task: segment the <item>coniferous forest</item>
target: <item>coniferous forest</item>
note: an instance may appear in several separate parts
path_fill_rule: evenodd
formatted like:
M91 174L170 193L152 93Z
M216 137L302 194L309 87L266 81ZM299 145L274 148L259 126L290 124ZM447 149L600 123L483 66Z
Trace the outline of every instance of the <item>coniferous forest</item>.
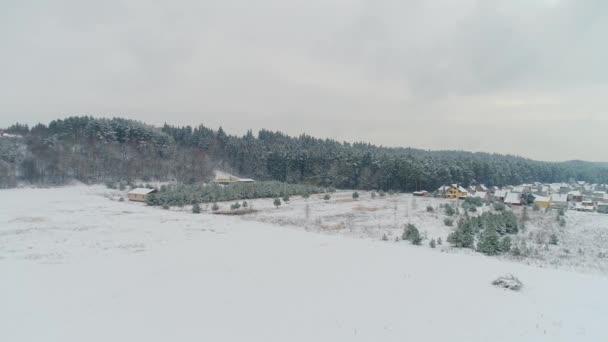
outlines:
M21 135L22 138L0 138L0 187L13 187L19 182L39 184L62 184L71 180L93 183L111 181L156 180L160 181L173 180L184 183L194 183L208 180L213 177L213 170L218 169L258 180L272 180L290 183L302 183L324 187L395 190L400 191L431 190L448 183L499 185L516 184L530 182L556 182L579 180L595 183L608 183L608 168L600 164L577 161L569 162L540 162L516 156L458 151L430 151L407 148L391 148L362 143L349 143L326 139L319 139L303 134L295 138L279 132L260 130L256 136L250 131L242 136L229 135L221 128L214 130L202 125L197 127L165 125L161 127L154 127L141 122L118 118L109 119L81 116L52 121L48 125L40 124L30 128L26 125L16 124L3 130L8 133Z

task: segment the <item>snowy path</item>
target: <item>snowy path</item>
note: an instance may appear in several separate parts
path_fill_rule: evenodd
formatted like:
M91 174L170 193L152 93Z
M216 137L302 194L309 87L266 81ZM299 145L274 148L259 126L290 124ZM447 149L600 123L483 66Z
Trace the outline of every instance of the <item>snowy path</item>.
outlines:
M100 187L70 187L57 189L0 190L0 341L406 341L602 341L608 338L604 323L608 321L608 279L600 276L529 267L485 257L441 253L408 245L310 233L231 217L180 213L113 201L99 195L108 192ZM524 290L518 294L488 285L495 277L511 272L524 282Z

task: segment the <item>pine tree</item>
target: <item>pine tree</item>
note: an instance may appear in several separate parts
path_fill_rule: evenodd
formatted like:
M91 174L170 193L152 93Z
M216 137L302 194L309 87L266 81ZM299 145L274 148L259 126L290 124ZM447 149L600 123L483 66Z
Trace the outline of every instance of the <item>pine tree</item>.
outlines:
M419 231L415 225L411 224L407 224L402 237L403 240L409 240L412 244L416 245L420 245L422 241L422 237L420 235Z
M199 214L201 211L200 205L197 203L195 203L192 207L192 213Z
M355 192L352 193L352 197L355 201L356 200L359 198L359 193L355 191Z
M442 240L440 236L437 240L437 244L440 245L442 245Z
M431 239L429 243L429 245L431 248L435 248L436 247L436 243L435 239Z
M280 198L275 198L273 202L274 206L278 209L278 208L281 204L281 202Z
M219 210L219 205L217 203L213 203L212 208L211 206L212 211L216 211Z
M500 251L499 236L495 230L491 228L487 228L481 233L477 247L477 251L487 255L497 255Z
M330 195L329 194L325 194L323 198L325 201L331 200L330 199Z

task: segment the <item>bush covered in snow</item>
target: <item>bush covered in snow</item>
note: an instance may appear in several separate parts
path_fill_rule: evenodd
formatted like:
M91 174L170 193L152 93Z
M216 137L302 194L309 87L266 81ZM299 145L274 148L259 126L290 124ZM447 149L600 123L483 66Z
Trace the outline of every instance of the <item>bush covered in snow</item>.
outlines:
M512 275L507 275L497 278L496 280L492 281L492 285L503 288L515 291L519 291L523 287L523 283L518 279Z

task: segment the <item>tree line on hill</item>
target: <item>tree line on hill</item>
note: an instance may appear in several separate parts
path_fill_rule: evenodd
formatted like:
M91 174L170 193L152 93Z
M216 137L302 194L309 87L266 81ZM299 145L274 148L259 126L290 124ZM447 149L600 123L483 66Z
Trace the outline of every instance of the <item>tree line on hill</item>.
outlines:
M53 184L75 179L86 182L102 182L110 180L176 180L187 184L211 179L214 169L220 168L232 173L258 180L274 180L289 183L303 183L325 187L394 190L398 191L433 190L444 184L459 183L466 185L480 183L491 185L519 184L529 182L558 182L572 180L582 180L594 183L608 183L608 169L594 164L542 162L515 156L457 151L430 151L407 148L390 148L364 143L339 142L335 140L314 138L304 134L296 137L261 129L256 136L250 130L244 136L229 135L221 128L214 130L202 125L195 127L165 125L159 128L136 121L118 118L109 119L81 116L51 121L49 125L39 124L33 127L16 124L5 131L24 136L20 146L10 148L12 152L0 152L0 170L10 172L13 181Z

